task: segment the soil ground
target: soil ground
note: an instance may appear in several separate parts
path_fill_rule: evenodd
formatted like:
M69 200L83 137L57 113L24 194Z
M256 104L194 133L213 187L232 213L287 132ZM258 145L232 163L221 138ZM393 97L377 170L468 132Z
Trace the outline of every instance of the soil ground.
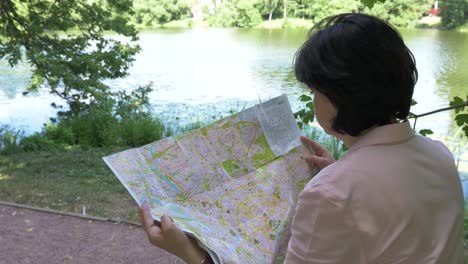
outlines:
M119 223L79 217L57 213L41 211L10 205L0 204L0 264L53 264L57 263L76 264L108 264L128 264L136 263L141 264L149 263L156 264L184 263L171 255L151 245L148 241L142 227L127 223Z

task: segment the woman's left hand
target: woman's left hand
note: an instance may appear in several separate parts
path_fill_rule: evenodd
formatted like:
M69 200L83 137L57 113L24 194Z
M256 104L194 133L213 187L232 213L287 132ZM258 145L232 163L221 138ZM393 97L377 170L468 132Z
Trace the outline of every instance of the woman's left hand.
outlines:
M179 257L189 264L201 264L207 254L203 249L199 247L195 239L189 236L173 223L173 219L166 215L162 215L160 223L154 221L151 215L149 205L143 205L140 209L140 215L143 226L147 236L151 244Z

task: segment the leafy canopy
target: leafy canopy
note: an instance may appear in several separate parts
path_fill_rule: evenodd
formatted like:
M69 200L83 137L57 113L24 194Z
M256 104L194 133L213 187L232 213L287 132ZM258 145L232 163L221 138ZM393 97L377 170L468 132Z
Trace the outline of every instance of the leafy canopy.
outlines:
M138 39L137 32L133 26L129 24L129 18L132 13L132 0L98 0L94 1L82 0L0 0L0 59L6 59L12 68L24 59L33 66L31 84L27 90L36 91L39 87L44 86L50 89L51 93L56 94L67 101L71 111L80 111L88 99L94 100L106 96L109 92L109 87L101 81L125 76L134 59L133 56L141 49L134 43ZM124 40L118 40L114 38L104 37L104 33L109 31L113 32L128 38Z

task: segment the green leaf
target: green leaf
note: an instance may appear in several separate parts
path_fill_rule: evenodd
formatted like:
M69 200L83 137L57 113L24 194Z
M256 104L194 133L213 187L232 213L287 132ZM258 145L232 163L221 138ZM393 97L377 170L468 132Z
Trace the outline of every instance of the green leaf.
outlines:
M434 134L432 130L428 129L423 129L419 131L419 135L420 134L424 136L432 134Z
M302 95L298 97L299 101L304 102L312 101L312 98L310 96L303 94Z
M455 118L457 125L461 127L462 126L465 124L468 124L468 114L460 114L455 117Z
M465 131L465 135L468 139L468 126L464 126L463 129L464 133Z
M305 112L305 109L301 109L303 110L300 110L294 113L294 117L297 118L299 118L303 116Z
M376 2L385 2L385 0L361 0L362 3L369 8L372 8Z
M457 96L455 97L454 97L452 101L451 100L449 105L452 107L465 103L462 98L461 98ZM462 107L455 109L455 113L458 113L464 111L465 107ZM468 97L467 100L468 102Z
M453 106L461 104L464 102L463 99L457 96L455 97L454 97L450 103L450 106Z
M417 104L417 101L413 99L411 99L411 106L413 106Z

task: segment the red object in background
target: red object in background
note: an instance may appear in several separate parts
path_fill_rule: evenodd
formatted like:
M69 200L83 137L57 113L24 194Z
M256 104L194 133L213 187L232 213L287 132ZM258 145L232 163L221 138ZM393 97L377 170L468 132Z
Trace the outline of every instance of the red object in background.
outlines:
M431 8L433 9L429 10L428 15L431 16L438 16L440 9Z

